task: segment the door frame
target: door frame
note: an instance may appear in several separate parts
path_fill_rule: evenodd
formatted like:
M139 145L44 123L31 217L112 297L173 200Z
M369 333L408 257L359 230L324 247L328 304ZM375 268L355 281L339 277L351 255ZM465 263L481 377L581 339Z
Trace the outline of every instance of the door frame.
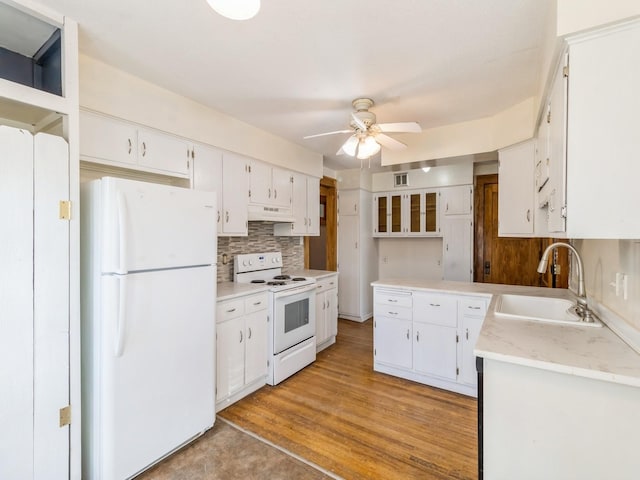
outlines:
M325 217L326 231L326 269L330 271L337 271L337 183L336 179L325 176L320 180L320 194L326 197ZM304 236L304 265L308 270L310 259L310 245L309 236Z
M474 190L474 223L475 227L474 240L474 262L473 260L474 269L473 282L482 282L484 269L482 252L484 251L484 210L485 200L484 189L487 184L491 184L498 183L498 174L489 174L485 175L480 175L476 176L476 184Z

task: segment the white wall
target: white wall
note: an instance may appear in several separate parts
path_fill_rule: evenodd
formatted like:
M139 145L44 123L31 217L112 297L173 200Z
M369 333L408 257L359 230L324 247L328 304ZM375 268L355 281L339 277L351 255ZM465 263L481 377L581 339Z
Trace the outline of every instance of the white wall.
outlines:
M585 281L588 296L601 303L624 319L636 329L640 331L640 240L574 240L573 244L581 254L585 270ZM615 284L616 278L616 273L624 273L628 275L628 299L624 300L622 296L616 296Z
M368 191L372 191L372 172L368 169L363 169L357 168L355 169L341 170L337 172L337 189L362 189Z
M470 161L468 162L459 164L438 166L432 167L427 173L419 169L406 170L408 183L408 187L394 187L394 174L400 172L383 172L373 173L371 185L372 191L376 192L385 191L404 190L418 188L435 188L445 186L472 184L473 180L474 164Z
M539 100L532 97L524 101L492 116L479 119L426 130L419 134L411 134L410 147L400 151L383 150L381 160L383 166L426 160L451 157L493 151L512 144L531 138L535 127ZM398 140L403 141L404 135L397 135Z
M378 266L379 278L392 279L409 279L442 280L442 238L378 238Z
M80 55L80 103L81 107L108 114L204 143L242 154L293 170L318 177L323 175L323 156L214 110L89 57Z

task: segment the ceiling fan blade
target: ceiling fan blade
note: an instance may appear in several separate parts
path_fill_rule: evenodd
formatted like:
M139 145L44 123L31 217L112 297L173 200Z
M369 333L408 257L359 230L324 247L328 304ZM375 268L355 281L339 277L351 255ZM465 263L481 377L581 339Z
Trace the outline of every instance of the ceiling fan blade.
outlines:
M364 132L368 131L367 130L367 127L363 121L359 118L352 112L351 115L352 118L357 127Z
M329 135L345 133L352 133L352 130L341 130L339 131L335 131L322 133L303 137L303 139L307 139L324 136Z
M406 148L405 144L388 136L381 133L374 136L375 140L383 146L390 149L395 150L400 150Z
M418 133L423 132L419 124L415 122L399 122L397 123L387 123L377 124L377 126L381 132L390 133Z

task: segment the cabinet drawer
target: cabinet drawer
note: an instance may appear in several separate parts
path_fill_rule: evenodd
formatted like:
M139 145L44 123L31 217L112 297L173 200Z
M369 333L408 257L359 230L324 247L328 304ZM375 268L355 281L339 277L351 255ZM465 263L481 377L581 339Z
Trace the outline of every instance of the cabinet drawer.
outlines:
M414 320L415 321L445 326L455 327L457 324L457 302L456 297L448 295L436 294L414 294L413 304Z
M245 300L241 298L227 301L217 304L217 322L220 322L234 318L241 317L244 313L244 306Z
M461 314L465 315L484 316L486 313L486 300L479 298L466 298L458 300L458 303Z
M261 294L251 296L245 299L244 306L246 313L250 313L268 308L268 295L266 292Z
M328 290L332 288L337 288L337 276L333 276L329 277L323 278L317 281L317 293L319 293Z
M374 317L380 317L382 316L390 318L395 318L405 320L412 320L412 311L411 307L407 307L399 306L395 304L391 304L387 305L377 303L374 307Z
M388 290L384 290L376 289L375 294L375 303L381 305L386 305L402 307L412 307L412 296L410 292L404 292Z

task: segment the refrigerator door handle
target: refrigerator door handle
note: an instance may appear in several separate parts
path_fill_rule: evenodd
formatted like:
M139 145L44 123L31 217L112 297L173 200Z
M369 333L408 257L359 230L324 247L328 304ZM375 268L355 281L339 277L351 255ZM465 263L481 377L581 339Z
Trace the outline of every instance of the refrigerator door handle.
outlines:
M118 273L122 274L126 274L126 262L127 258L126 251L127 238L126 223L126 201L123 192L119 191L117 195L118 223L119 243L118 248L119 256Z
M118 305L118 312L116 330L115 357L121 357L124 349L124 339L126 315L126 306L127 302L126 293L126 277L118 277L119 286Z

